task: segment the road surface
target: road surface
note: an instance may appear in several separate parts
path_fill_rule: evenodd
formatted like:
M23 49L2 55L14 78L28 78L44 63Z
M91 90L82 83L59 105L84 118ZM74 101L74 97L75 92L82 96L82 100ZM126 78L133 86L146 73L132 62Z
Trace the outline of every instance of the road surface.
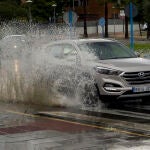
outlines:
M150 144L150 118L149 114L150 110L150 106L128 105L124 107L112 108L103 108L99 109L87 108L81 109L60 107L62 108L53 108L41 106L36 106L17 104L9 104L1 103L0 108L0 150L81 150L129 150L127 149L136 150L149 150Z

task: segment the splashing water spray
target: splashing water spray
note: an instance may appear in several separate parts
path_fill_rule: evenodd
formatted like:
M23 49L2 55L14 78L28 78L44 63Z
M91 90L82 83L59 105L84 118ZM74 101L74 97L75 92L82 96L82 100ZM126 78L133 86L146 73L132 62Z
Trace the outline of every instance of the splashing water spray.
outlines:
M12 21L8 23L3 23L1 29L1 37L3 37L0 44L1 51L0 56L0 100L8 102L19 102L31 104L42 104L52 106L75 106L80 104L78 96L79 89L77 90L76 86L79 79L77 78L81 78L80 74L82 74L82 68L78 69L77 66L74 66L70 74L70 78L67 77L67 73L64 68L67 62L59 62L50 57L47 53L42 50L43 45L52 41L68 39L70 38L70 28L65 25L54 25L42 26L37 24L33 25L29 28L29 24ZM77 39L79 38L79 34L75 31L72 38ZM80 89L82 86L80 81ZM89 82L94 82L93 79Z

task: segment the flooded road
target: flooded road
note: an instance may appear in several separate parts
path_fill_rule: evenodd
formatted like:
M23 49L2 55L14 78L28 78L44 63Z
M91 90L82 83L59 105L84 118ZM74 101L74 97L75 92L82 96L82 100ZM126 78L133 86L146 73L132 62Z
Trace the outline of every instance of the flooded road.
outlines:
M87 108L79 109L71 107L70 108L60 107L54 108L37 106L33 106L17 104L7 104L1 103L0 116L0 150L66 150L74 150L78 149L89 150L124 150L129 149L144 150L148 150L150 146L150 115L149 117L150 106L132 105L125 104L124 107L116 108L102 108L98 110L98 108Z
M124 150L128 149L135 150L149 150L150 144L150 105L126 104L121 104L114 107L110 107L103 105L99 107L87 107L81 108L78 104L97 105L98 90L95 84L95 69L93 72L93 66L97 68L96 72L101 74L106 73L106 78L110 74L117 74L121 71L111 68L113 65L109 62L101 68L99 62L95 64L96 57L90 52L86 52L81 55L82 50L78 52L76 50L78 46L72 43L70 48L70 43L59 47L55 47L53 52L50 42L61 40L66 40L70 39L70 28L67 26L57 26L51 25L44 29L35 24L33 27L28 29L26 24L19 24L16 26L14 21L3 25L2 37L4 37L1 43L1 47L0 94L0 99L7 103L0 102L0 150ZM112 86L116 85L120 79L115 76L114 85L109 84L105 87L108 91L112 90L114 93ZM80 31L74 35L73 39L80 39ZM149 92L148 88L144 88L144 92ZM52 56L53 53L57 49L59 50ZM65 46L65 50L61 48ZM107 65L110 65L107 70Z

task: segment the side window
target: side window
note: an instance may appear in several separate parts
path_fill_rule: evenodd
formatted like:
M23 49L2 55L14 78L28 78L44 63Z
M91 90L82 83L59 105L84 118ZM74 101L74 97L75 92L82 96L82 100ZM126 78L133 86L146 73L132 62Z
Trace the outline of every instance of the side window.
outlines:
M66 60L71 62L72 60L72 63L75 63L77 58L77 52L75 48L70 44L66 44L68 45L64 45L63 50L64 55L63 53L64 57L65 60L66 58Z
M64 43L62 44L52 45L48 46L45 50L46 54L48 57L51 56L55 59L59 60L58 59L60 60L56 62L60 63L68 63L66 64L71 65L76 64L77 60L77 55L78 55L77 51L73 45L66 43L66 44Z
M69 45L64 45L63 49L64 51L64 57L67 56L76 56L77 55L77 51L76 50L73 46L68 44Z
M54 46L50 46L46 48L46 52L49 56L49 53L52 57L57 58L63 58L63 49L61 45L52 45Z

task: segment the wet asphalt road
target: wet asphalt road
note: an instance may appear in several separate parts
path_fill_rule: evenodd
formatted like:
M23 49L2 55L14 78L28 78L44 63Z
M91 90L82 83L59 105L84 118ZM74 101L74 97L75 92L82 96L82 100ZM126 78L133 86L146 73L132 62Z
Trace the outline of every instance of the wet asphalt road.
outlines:
M63 107L59 108L54 108L37 106L33 106L17 104L7 104L1 103L0 108L0 150L80 150L78 149L87 150L124 150L128 149L135 150L149 150L150 144L150 114L149 116L150 109L150 105L144 105L128 104L115 107L105 108L94 108L84 107L83 109L71 108L73 107L67 108Z

